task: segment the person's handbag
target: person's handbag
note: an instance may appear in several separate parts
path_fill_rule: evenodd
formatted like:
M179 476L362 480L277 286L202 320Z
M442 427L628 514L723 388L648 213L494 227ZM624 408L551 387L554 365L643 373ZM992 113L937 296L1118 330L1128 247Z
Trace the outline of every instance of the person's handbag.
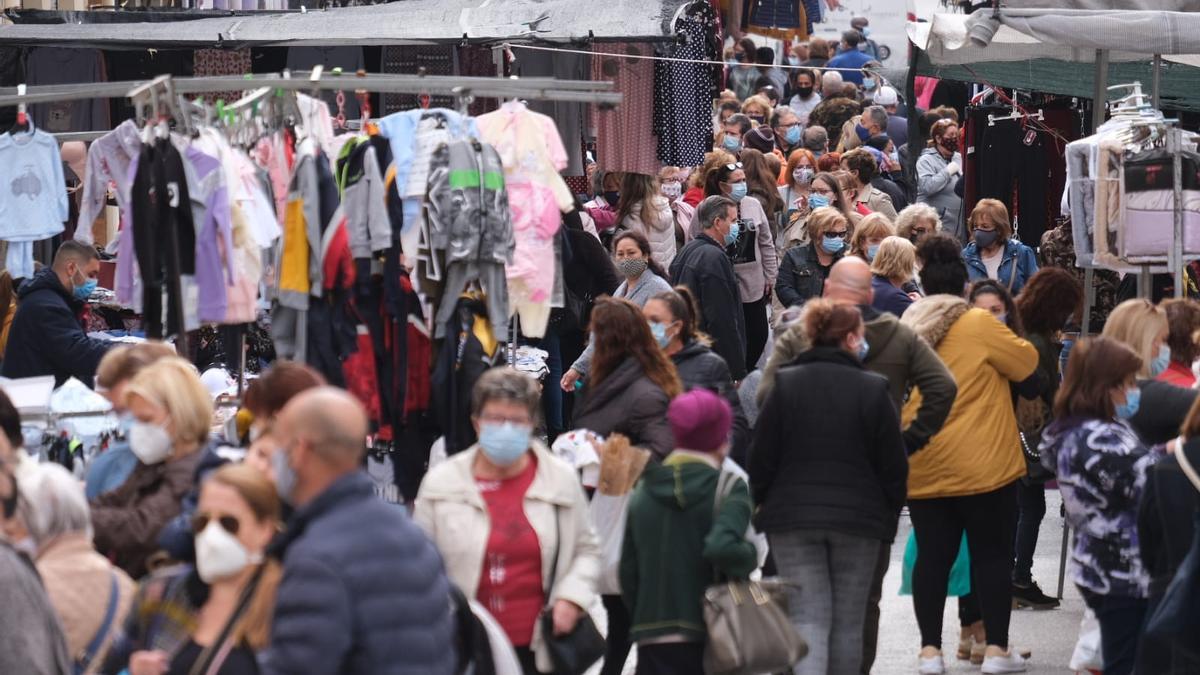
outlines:
M571 632L561 635L554 635L552 591L554 587L561 547L560 507L555 506L556 544L556 552L546 593L547 602L540 617L543 640L552 663L554 675L582 675L606 653L606 642L585 608Z
M1028 441L1026 434L1022 431L1019 436L1022 451L1027 467L1027 475L1022 479L1031 484L1043 484L1055 478L1055 474L1048 469L1042 460L1042 456L1039 450L1031 445Z
M1200 623L1200 511L1194 515L1194 531L1191 547L1164 593L1162 599L1146 623L1145 635L1147 639L1168 645L1192 658L1200 658L1200 645L1195 641L1197 627ZM1183 447L1179 447L1174 454L1181 468L1193 486L1200 491L1200 477L1187 458Z
M787 610L785 584L777 580L758 581L731 581L715 584L706 589L703 601L703 613L707 630L707 639L704 652L704 672L709 675L744 675L788 671L808 653L808 646L791 623ZM714 522L725 498L739 479L733 474L721 472L714 502Z

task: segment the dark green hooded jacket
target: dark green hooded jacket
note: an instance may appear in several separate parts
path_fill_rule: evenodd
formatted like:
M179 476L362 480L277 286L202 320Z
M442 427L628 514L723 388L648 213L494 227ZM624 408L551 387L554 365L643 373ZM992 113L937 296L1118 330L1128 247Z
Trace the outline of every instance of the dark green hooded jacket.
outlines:
M746 482L738 478L714 518L714 500L720 471L690 453L673 453L660 465L649 464L631 498L620 566L620 578L624 600L632 615L631 638L635 641L674 635L691 642L704 641L706 633L702 612L702 598L706 587L714 583L719 573L723 579L745 579L757 566L756 549L746 538L753 508Z

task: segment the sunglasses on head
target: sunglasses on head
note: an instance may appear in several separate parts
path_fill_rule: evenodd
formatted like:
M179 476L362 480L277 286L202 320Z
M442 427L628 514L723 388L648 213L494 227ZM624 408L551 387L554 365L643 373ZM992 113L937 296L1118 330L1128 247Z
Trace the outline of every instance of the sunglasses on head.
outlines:
M739 170L743 168L743 164L740 162L733 163L725 164L725 168L729 171L734 171Z
M216 522L231 535L236 535L239 529L240 523L237 518L228 515L216 516ZM208 525L212 518L211 514L201 513L196 513L192 520L192 528L193 534L200 534Z

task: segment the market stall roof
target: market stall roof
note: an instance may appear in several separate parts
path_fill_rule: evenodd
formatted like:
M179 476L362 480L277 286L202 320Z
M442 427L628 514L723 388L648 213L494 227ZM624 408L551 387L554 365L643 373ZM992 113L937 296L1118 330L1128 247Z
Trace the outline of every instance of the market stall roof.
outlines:
M909 39L922 50L917 63L917 74L949 79L1090 98L1094 95L1095 62L1097 49L1109 50L1108 84L1141 81L1148 86L1152 79L1152 56L1156 49L1163 55L1160 90L1164 107L1200 112L1200 14L1195 13L1159 11L1040 9L1005 9L1001 10L999 21L992 20L992 10L982 10L971 15L937 14L928 22L907 24Z
M0 45L49 45L114 49L273 46L393 45L398 44L521 41L563 42L581 40L641 42L671 39L667 28L674 13L687 0L607 0L599 12L597 4L573 0L400 0L386 4L285 13L269 13L188 20L121 23L14 24L0 27Z

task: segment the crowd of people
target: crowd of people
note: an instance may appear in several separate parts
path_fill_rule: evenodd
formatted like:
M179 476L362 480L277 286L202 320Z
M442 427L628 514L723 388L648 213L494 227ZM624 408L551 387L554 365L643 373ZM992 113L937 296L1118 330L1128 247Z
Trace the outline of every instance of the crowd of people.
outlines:
M834 46L816 38L783 56L743 38L728 49L728 90L715 105L713 147L699 167L667 167L654 176L590 168L591 191L565 222L572 257L563 281L583 320L556 333L556 365L542 382L505 366L485 371L471 389L471 423L478 441L427 470L414 503L401 507L381 501L363 467L370 426L362 403L305 365L278 360L246 390L243 448L230 449L213 439L214 403L193 366L164 344L100 345L86 336L72 315L98 274L95 250L71 243L19 292L3 367L6 376L46 371L93 381L120 418L120 440L90 464L85 482L26 451L17 410L0 393L0 583L9 601L0 616L0 672L172 674L327 673L556 673L588 640L598 606L605 614L601 673L622 674L635 646L638 674L696 674L706 668L705 590L716 581L775 576L787 582L787 618L808 647L794 673L946 672L942 624L954 566L966 548L971 589L957 599L961 636L953 655L991 673L1024 672L1031 654L1009 641L1013 607L1056 608L1031 574L1048 482L1057 481L1072 531L1071 578L1099 622L1105 674L1196 672L1195 646L1145 631L1191 548L1200 496L1200 412L1193 364L1200 352L1200 303L1130 299L1112 310L1099 337L1077 335L1084 294L1075 270L1020 237L1003 202L983 198L964 214L958 118L952 108L923 111L915 128L926 148L912 158L897 90L881 78L864 32L850 30ZM877 663L882 586L905 509L917 554L910 574L919 639L909 663ZM568 430L585 430L603 472L621 443L644 452L618 528L600 528L591 504L605 486L585 485L554 442Z

